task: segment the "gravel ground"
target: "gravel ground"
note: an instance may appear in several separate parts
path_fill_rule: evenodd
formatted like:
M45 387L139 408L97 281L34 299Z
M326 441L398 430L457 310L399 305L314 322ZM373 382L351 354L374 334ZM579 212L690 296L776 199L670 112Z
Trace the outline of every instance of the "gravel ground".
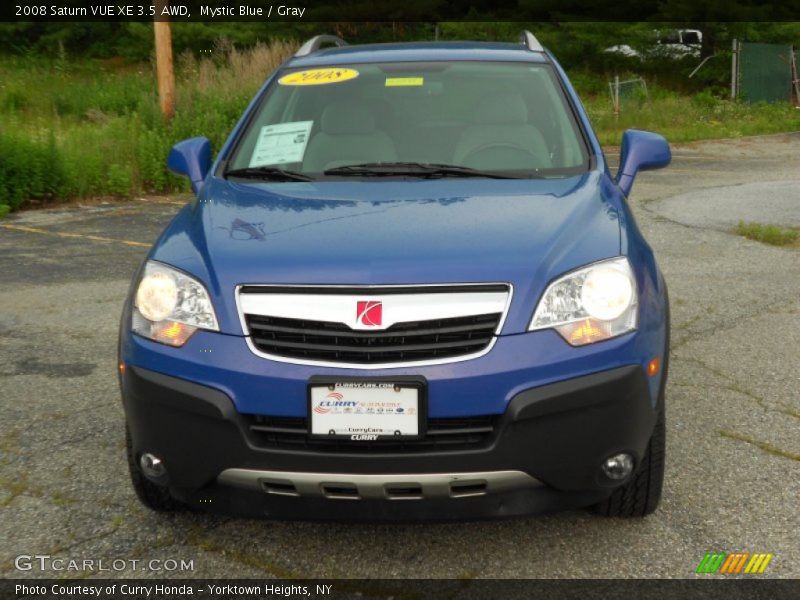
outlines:
M608 520L579 511L515 521L433 525L337 525L259 521L196 514L156 515L140 506L129 484L124 458L123 417L115 376L115 344L119 313L132 271L181 201L152 200L24 212L0 222L0 553L0 577L82 576L86 573L14 570L14 557L24 553L83 559L193 559L193 572L140 571L139 567L89 575L137 577L691 577L706 551L774 552L766 577L800 577L800 435L800 251L766 246L727 233L739 219L797 225L800 202L800 134L699 143L677 148L670 169L640 175L631 198L639 225L654 248L670 287L673 311L673 345L668 400L668 462L665 492L660 511L644 520Z

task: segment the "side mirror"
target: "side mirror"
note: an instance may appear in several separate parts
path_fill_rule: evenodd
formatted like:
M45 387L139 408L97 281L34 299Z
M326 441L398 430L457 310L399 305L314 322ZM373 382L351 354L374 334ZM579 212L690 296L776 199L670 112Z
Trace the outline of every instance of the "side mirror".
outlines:
M167 168L175 174L188 177L191 183L192 190L196 194L202 186L211 165L211 143L206 137L196 137L179 142L172 147L167 160Z
M627 197L629 195L636 175L639 171L657 169L665 167L671 162L671 151L668 143L663 136L651 132L631 129L624 132L622 139L619 170L615 181Z

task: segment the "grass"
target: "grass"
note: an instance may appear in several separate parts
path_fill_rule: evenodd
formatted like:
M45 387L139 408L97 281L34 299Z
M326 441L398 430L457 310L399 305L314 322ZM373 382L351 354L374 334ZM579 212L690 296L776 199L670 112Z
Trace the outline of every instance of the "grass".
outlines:
M73 61L62 55L50 60L27 57L0 59L0 217L25 204L95 197L131 197L147 193L168 193L189 190L186 182L168 173L164 163L169 149L176 141L198 135L208 136L217 150L264 79L295 49L295 43L276 41L241 51L226 43L218 43L214 51L200 60L188 53L176 58L177 96L176 116L169 125L163 122L158 107L153 64L110 59ZM618 145L625 128L649 129L663 133L672 143L800 130L800 111L789 105L751 105L715 98L709 91L687 97L650 83L647 96L639 92L624 100L618 115L613 112L604 76L580 70L571 73L602 144Z
M126 64L119 61L45 61L28 58L0 60L0 217L25 203L101 196L130 197L146 193L164 193L188 190L187 182L168 173L165 167L166 154L174 143L189 136L206 135L217 150L264 79L295 49L294 44L279 41L258 45L245 52L220 43L212 55L199 60L189 54L177 57L177 102L175 118L167 125L159 112L153 67L149 64Z
M800 130L800 111L789 103L779 104L750 104L716 97L707 92L702 92L693 96L679 94L654 86L649 86L647 98L639 95L621 101L620 113L615 114L608 94L597 94L584 99L584 105L602 145L618 145L625 130L630 128L652 130L664 135L671 143L683 143L706 139L735 138Z
M740 221L733 231L737 234L745 237L749 239L776 246L783 246L796 245L800 239L800 228L789 227L785 227L777 225Z

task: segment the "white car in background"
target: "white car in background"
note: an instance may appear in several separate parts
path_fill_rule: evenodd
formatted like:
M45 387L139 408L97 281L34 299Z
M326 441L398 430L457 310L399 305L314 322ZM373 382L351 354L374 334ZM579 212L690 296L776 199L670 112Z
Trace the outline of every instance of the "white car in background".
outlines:
M702 31L694 29L679 29L666 32L654 32L655 43L645 51L639 51L626 44L613 46L605 49L605 52L618 54L633 58L644 60L659 58L680 59L688 56L699 58L702 44Z

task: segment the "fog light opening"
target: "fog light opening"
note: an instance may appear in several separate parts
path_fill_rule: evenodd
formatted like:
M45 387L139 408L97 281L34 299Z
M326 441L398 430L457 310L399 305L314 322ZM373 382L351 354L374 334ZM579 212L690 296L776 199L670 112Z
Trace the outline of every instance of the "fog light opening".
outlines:
M626 478L632 473L634 464L634 458L630 454L624 453L620 453L607 458L602 465L602 470L607 477L615 481L620 481Z
M150 453L143 453L140 458L140 466L143 473L147 476L153 478L160 478L166 474L166 468L160 458Z

